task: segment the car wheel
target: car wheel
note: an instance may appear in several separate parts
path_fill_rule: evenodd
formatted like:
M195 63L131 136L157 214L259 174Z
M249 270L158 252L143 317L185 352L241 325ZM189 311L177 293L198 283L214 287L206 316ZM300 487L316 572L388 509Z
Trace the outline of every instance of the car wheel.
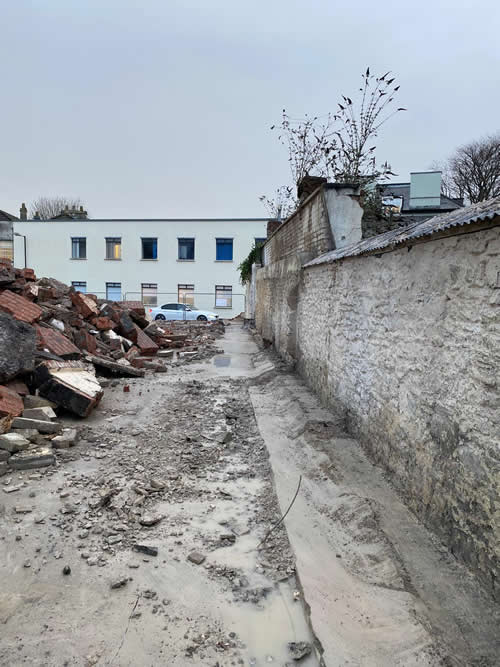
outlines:
M199 315L197 318L198 321L207 321L207 317L204 315Z
M155 320L166 320L166 317L162 314L158 314L155 318Z

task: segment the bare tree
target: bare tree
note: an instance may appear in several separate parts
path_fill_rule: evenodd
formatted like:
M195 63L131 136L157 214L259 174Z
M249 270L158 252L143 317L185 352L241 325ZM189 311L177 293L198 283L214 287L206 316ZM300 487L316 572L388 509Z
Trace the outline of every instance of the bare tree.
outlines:
M395 114L406 109L401 107L394 109L392 104L400 87L389 71L375 78L368 67L363 76L357 102L344 94L335 114L331 112L323 116L307 116L301 119L294 119L283 110L278 139L287 148L289 165L293 183L295 188L303 177L309 175L321 176L339 181L358 183L365 189L370 184L393 175L390 165L386 162L377 167L374 142L380 128ZM259 199L269 208L277 210L280 204L277 196L270 198L263 195ZM283 186L275 192L279 195L283 189L293 187ZM270 129L274 130L277 126L273 125Z
M264 204L271 218L280 220L287 218L297 207L297 201L294 188L290 186L281 186L276 189L274 197L270 198L265 195L260 196L259 200Z
M460 146L446 163L449 174L448 178L450 192L453 197L464 197L471 203L476 203L500 195L500 132Z
M37 213L41 220L48 220L64 211L67 206L70 209L76 209L82 205L82 201L78 198L72 197L39 197L39 198L30 203L29 214L30 218L34 218Z

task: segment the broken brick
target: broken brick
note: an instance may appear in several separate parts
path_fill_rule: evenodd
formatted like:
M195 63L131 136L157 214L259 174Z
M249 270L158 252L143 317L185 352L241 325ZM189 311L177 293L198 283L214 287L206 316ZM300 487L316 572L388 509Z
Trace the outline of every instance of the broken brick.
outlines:
M12 415L16 417L22 414L24 407L23 400L19 395L10 389L4 386L0 386L0 417Z
M52 329L36 325L37 335L39 346L46 349L64 359L74 359L79 357L81 353L79 349L63 334L59 331Z
M96 353L97 346L95 336L91 335L84 329L80 329L73 332L74 341L77 346L80 350L84 350L92 354Z
M42 309L37 305L26 299L22 296L8 290L4 290L0 295L0 310L9 314L18 320L30 324L39 319L42 315Z
M107 317L99 316L100 317L95 317L91 319L92 324L99 330L108 330L112 329L117 325L114 321Z
M137 332L137 346L140 350L142 354L148 356L155 355L159 349L155 342L148 336L136 325L134 325Z
M72 302L77 309L83 316L85 318L89 318L94 315L99 315L99 309L95 301L89 295L79 292L75 292L71 294L71 298Z

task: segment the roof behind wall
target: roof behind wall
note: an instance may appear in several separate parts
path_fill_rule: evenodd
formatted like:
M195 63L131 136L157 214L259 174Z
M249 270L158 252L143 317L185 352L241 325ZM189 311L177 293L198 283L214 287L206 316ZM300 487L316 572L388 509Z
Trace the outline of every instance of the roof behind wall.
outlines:
M17 217L2 210L0 210L0 221L14 221L19 219Z

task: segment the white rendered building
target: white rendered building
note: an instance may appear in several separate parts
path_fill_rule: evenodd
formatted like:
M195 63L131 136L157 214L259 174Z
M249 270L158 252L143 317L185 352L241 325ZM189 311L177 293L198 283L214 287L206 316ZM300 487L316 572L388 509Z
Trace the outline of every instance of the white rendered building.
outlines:
M37 276L53 277L65 283L74 285L75 289L113 300L142 300L145 305L155 306L175 302L193 304L200 309L211 310L223 318L233 317L245 310L245 290L239 280L238 266L247 256L256 240L266 239L267 219L79 219L46 220L14 220L14 266L33 268Z

